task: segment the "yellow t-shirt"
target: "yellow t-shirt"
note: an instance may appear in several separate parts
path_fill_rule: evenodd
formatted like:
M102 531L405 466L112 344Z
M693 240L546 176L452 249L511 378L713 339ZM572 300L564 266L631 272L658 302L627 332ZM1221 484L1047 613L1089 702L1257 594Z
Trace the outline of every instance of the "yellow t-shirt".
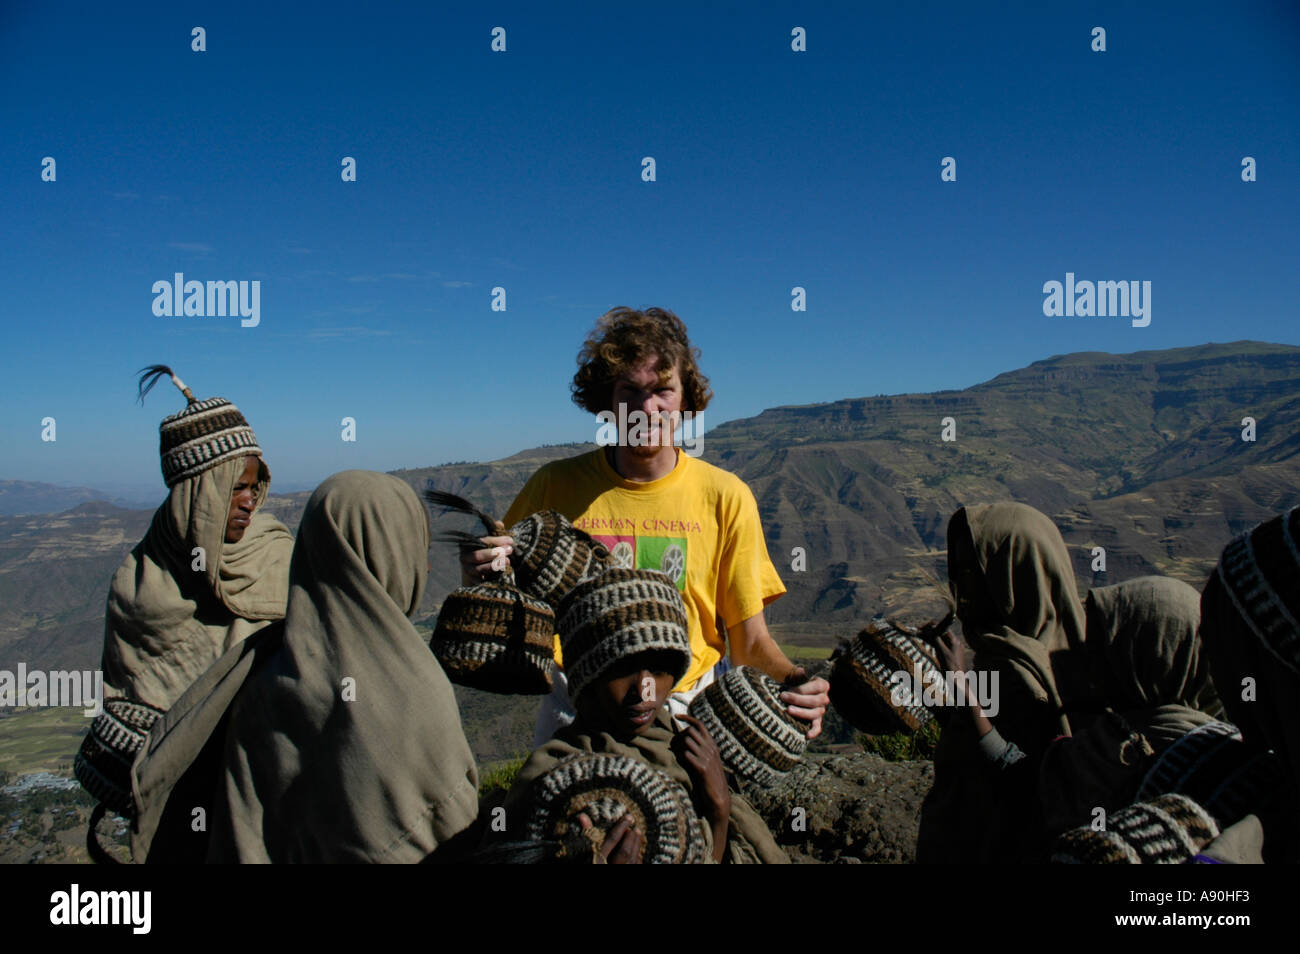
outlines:
M547 509L558 511L609 549L619 566L664 570L674 579L686 605L693 661L676 690L690 689L726 652L725 629L753 616L786 591L768 555L755 499L747 485L736 475L679 451L674 471L655 481L639 482L624 479L609 464L603 449L543 465L528 481L503 519L507 528L531 513ZM562 661L557 637L556 661Z

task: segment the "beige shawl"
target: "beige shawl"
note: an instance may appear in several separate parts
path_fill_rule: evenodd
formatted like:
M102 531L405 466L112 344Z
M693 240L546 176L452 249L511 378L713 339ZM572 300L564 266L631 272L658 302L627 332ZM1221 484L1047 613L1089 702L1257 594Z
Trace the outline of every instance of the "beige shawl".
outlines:
M951 519L948 530L949 575L965 640L975 649L973 668L997 674L998 712L992 720L1002 735L1033 757L1040 756L1054 737L1071 732L1065 708L1085 698L1087 685L1082 654L1085 634L1084 617L1068 552L1057 528L1046 515L1022 503L1001 503L961 508ZM1021 816L1020 806L1033 795L1032 778L1026 783L1023 765L1000 777L979 753L974 725L967 713L953 711L949 715L935 753L935 782L922 807L917 857L921 863L950 862L1020 861L1034 854L1038 820Z
M684 765L679 761L671 746L676 733L662 709L647 731L628 740L619 740L607 733L590 731L580 720L559 730L552 739L533 752L516 777L505 803L507 832L520 832L526 827L529 789L533 781L567 757L580 753L605 753L638 759L665 773L689 792L693 792L694 779ZM758 813L742 795L732 792L725 863L751 863L788 864L789 860ZM712 858L712 833L707 823L701 821L708 843L705 856Z
M214 802L224 771L225 734L228 712L242 687L281 645L283 625L276 621L231 648L196 680L155 724L130 773L135 814L132 821L131 852L135 862L164 863L201 863L206 860L209 846L207 818L212 815ZM205 824L195 824L201 816Z
M1043 758L1039 783L1047 837L1090 822L1094 808L1115 811L1133 802L1142 779L1157 757L1175 741L1222 712L1199 641L1200 595L1193 587L1174 579L1150 576L1092 590L1086 600L1087 650L1094 681L1110 713L1070 738L1053 743Z
M429 520L414 490L396 477L364 471L345 471L322 482L306 506L294 551L282 649L242 689L231 711L224 761L224 777L213 814L211 860L258 862L418 862L475 821L478 811L477 774L449 680L407 617L417 609L428 575Z
M1085 640L1084 617L1071 561L1060 533L1048 517L1027 505L1012 502L961 508L951 521L949 531L949 571L956 593L964 637L975 651L974 669L998 671L1002 701L995 723L1003 734L1029 752L1056 734L1070 734L1064 707L1085 695L1086 679L1079 651Z
M256 513L240 542L226 545L224 537L234 487L244 469L244 457L226 462L172 487L168 500L159 508L144 539L133 549L113 577L107 604L103 667L107 697L124 696L166 709L211 665L232 646L284 614L288 588L288 571L293 539L286 527L267 514ZM256 493L257 508L265 502L270 475L262 463ZM203 549L203 570L195 570L195 547Z

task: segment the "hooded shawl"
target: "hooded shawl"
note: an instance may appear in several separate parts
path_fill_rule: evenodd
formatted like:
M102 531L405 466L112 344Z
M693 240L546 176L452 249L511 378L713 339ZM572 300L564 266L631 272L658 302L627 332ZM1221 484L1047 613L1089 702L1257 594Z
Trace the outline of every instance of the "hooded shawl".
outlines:
M522 831L527 823L529 789L533 781L566 758L579 753L605 753L639 759L662 771L693 795L694 779L686 767L679 761L671 746L676 733L665 711L661 709L645 732L626 740L619 740L608 733L593 731L587 727L581 717L571 725L561 728L552 739L533 752L519 771L505 801L508 831ZM757 812L745 798L732 790L728 830L728 840L724 863L751 863L788 864L789 859ZM706 857L712 858L714 848L711 827L701 818L707 843Z
M1203 594L1201 635L1230 721L1239 727L1245 740L1261 749L1271 749L1289 768L1294 791L1300 791L1300 673L1270 651L1249 627L1217 573L1212 574ZM1270 851L1270 857L1279 857L1290 863L1300 862L1300 810L1293 801L1279 817L1262 818L1270 840L1278 844L1277 853ZM1243 679L1253 679L1254 700L1243 700Z
M1118 810L1134 801L1142 779L1159 754L1184 735L1222 713L1199 637L1200 595L1193 587L1171 578L1149 576L1091 590L1086 602L1087 648L1093 680L1108 711L1105 716L1068 739L1059 740L1047 750L1041 767L1039 783L1047 837L1090 822L1093 809Z
M199 677L154 725L130 772L134 808L131 833L131 855L136 863L204 863L210 845L206 828L196 832L193 826L195 808L202 808L206 817L211 817L220 781L224 778L223 765L225 732L229 709L244 684L280 645L284 626L276 621L231 648Z
M408 618L418 607L428 576L429 519L413 489L395 476L348 470L322 482L307 504L294 548L282 647L240 691L230 713L221 785L213 815L210 860L253 862L417 862L472 824L477 817L477 769L464 734L450 681Z
M1081 658L1085 635L1084 618L1069 554L1057 528L1046 515L1022 503L1003 503L962 508L955 513L948 528L949 573L964 637L974 650L973 668L997 674L998 711L992 720L1002 735L1036 759L1055 736L1070 734L1066 706L1084 697L1086 684ZM1026 833L1037 829L1015 809L1032 790L1032 778L1024 791L1024 766L1010 772L1018 791L998 791L1008 784L979 754L974 722L963 712L951 712L935 753L935 784L923 804L917 853L919 862L964 862L1021 860L1029 849L1009 834L1014 828Z
M233 490L245 467L245 457L225 462L173 486L166 502L157 510L145 538L129 553L113 578L107 602L105 643L102 664L108 697L123 696L167 710L192 682L236 643L284 615L288 589L288 570L294 540L286 527L270 515L256 511L240 542L224 543ZM260 509L269 489L269 472L259 458L259 480L255 490L255 506ZM203 548L203 571L194 569L196 547Z
M951 521L949 536L949 572L958 596L963 635L975 652L974 669L998 671L1002 703L995 721L1000 731L1028 752L1035 746L1035 739L1070 733L1065 706L1082 695L1085 684L1078 653L1085 641L1085 624L1071 560L1059 531L1046 515L1022 503L1004 503L961 508Z

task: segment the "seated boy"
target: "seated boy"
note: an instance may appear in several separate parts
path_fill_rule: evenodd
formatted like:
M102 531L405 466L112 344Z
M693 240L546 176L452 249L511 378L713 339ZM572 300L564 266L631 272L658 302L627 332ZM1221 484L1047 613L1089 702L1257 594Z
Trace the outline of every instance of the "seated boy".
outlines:
M579 585L561 601L557 619L577 719L532 753L520 771L506 799L506 840L520 838L529 811L531 784L565 758L580 753L608 753L643 760L687 789L707 831L708 853L714 861L737 863L790 863L755 809L729 786L718 748L701 722L689 716L671 718L666 707L669 694L690 663L691 653L685 610L678 590L665 575L656 571L613 568ZM623 819L608 832L599 853L613 864L637 859L642 834Z

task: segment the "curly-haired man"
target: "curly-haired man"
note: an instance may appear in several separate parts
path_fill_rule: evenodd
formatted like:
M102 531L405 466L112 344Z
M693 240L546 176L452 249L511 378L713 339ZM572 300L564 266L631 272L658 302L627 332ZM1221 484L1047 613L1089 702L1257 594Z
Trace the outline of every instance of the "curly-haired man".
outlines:
M793 715L811 721L810 738L818 734L829 698L826 680L810 679L781 652L767 629L763 608L786 591L768 555L755 498L740 477L690 455L674 442L674 431L683 418L702 413L713 395L682 321L670 311L652 307L641 312L620 306L602 316L582 347L572 385L573 401L606 423L617 421L618 443L543 466L532 476L509 509L502 529L536 510L555 509L608 547L620 565L661 570L674 579L687 606L693 661L669 700L674 713L684 712L686 703L727 667L728 646L732 664L753 666L794 687L781 697ZM538 717L537 744L574 717L562 674ZM463 557L464 582L474 583L493 573L492 560L513 547L509 536L483 537L485 548Z

